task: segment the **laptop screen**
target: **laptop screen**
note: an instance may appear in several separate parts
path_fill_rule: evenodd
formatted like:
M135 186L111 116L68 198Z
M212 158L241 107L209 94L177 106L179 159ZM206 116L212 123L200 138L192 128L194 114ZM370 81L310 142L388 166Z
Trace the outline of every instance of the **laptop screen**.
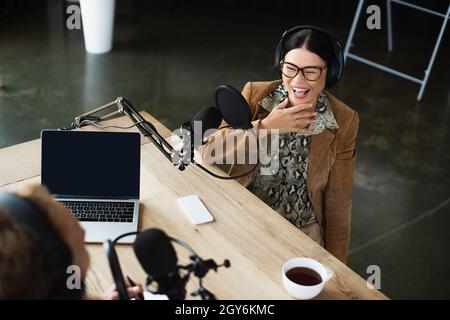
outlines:
M139 199L140 165L140 133L109 132L66 131L44 130L41 133L41 182L49 189L52 194L62 197L95 198L124 198Z

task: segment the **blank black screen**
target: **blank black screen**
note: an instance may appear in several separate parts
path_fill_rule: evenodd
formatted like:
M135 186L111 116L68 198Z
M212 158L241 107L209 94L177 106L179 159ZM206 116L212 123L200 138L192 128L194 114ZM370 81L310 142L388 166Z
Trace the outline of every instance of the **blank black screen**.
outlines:
M139 133L105 132L61 131L43 130L41 134L42 151L41 166L42 183L54 194L65 196L112 198L139 198L140 164L140 137Z

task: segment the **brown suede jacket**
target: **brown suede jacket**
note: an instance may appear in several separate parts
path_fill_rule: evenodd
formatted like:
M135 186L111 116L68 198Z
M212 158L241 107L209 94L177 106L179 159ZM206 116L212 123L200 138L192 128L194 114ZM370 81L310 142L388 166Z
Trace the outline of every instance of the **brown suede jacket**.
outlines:
M324 233L325 248L340 260L346 264L350 239L352 199L351 194L356 152L356 140L359 122L359 114L326 91L326 96L330 102L334 116L339 126L338 130L331 130L327 129L318 135L313 135L311 139L311 148L309 158L307 184L308 193L318 221ZM269 82L248 82L242 92L250 107L252 116L253 129L258 133L260 121L270 114L260 106L259 102L280 85L281 80ZM220 134L225 147L226 136L236 129L230 128L226 122L222 122L219 131L210 136L207 143L199 149L200 156L207 162L216 162L225 159L226 152L220 155L222 159L214 158L214 152L208 149ZM248 164L232 164L229 175L237 175L247 171L254 165ZM250 174L237 180L246 188L257 175L258 170L255 170ZM233 151L235 155L240 146L239 142Z

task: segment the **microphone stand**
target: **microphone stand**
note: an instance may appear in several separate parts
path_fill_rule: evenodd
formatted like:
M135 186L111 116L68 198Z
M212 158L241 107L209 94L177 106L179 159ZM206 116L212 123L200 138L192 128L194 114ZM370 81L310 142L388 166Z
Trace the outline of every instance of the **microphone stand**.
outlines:
M187 136L183 136L183 146L189 146L190 161L185 160L186 151L178 151L174 149L170 143L166 141L164 137L159 133L154 125L142 117L130 103L124 97L117 97L115 100L95 109L75 117L75 121L69 126L60 130L70 130L82 127L88 125L96 125L97 122L110 118L117 115L125 114L132 120L133 125L126 128L136 126L143 136L149 138L165 157L175 166L178 166L179 171L184 171L188 164L191 162L204 171L213 177L225 180L236 179L240 178L249 174L257 168L258 161L252 168L245 172L234 176L222 176L214 173L194 160L194 139L191 135L191 124L188 122L184 123L181 128L185 131ZM105 115L99 116L94 115L111 107L115 107L118 109ZM257 153L259 156L259 141L256 136L257 146ZM184 141L185 138L190 138L189 142ZM110 126L124 129L124 127Z
M169 237L170 240L180 245L186 249L191 253L190 259L193 263L189 264L185 266L178 266L179 269L187 270L187 274L184 278L186 282L189 278L191 273L198 278L199 282L199 288L195 291L190 294L195 297L200 296L202 300L216 300L215 295L204 287L202 281L206 274L211 270L218 271L216 270L220 267L230 268L231 264L229 260L225 259L223 264L219 265L212 259L204 260L185 242L181 240Z
M177 166L180 171L184 170L188 163L182 161L183 157L181 152L175 150L170 143L166 141L164 137L159 133L154 125L142 117L130 103L124 97L117 97L115 100L95 109L75 117L75 120L69 128L63 128L69 130L82 127L86 125L95 124L100 121L110 118L114 116L124 114L128 116L136 127L137 127L141 134L151 140L154 144L167 159L171 161L174 166ZM117 110L101 116L95 116L97 113L116 106Z
M186 285L189 280L192 273L199 279L199 288L190 295L195 296L200 296L202 300L216 300L215 295L203 286L202 280L210 270L216 271L220 267L230 268L231 264L229 260L225 259L223 264L219 265L212 259L203 260L185 241L170 237L168 237L169 241L175 242L190 252L190 260L193 262L185 266L177 265L175 269L170 272L167 275L155 277L147 274L146 287L148 291L154 294L166 294L170 300L184 300L186 293ZM113 249L114 255L113 260L108 256L113 275L113 279L119 292L120 299L126 299L127 296L126 289L121 269L114 249ZM112 248L116 245L119 240L125 237L133 235L139 235L139 231L122 234L112 241L108 240L104 243L109 243ZM154 282L158 282L158 291L152 291L149 287ZM182 276L177 272L181 269L186 270L186 274Z

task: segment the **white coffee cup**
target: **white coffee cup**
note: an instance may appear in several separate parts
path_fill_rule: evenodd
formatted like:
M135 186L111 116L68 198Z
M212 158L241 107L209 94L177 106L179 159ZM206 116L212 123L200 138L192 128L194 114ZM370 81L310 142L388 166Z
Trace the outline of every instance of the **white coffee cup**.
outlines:
M285 263L282 268L282 281L285 288L289 294L298 299L311 299L317 296L322 290L325 284L331 279L333 275L333 271L317 261L313 259L307 258L293 258ZM297 283L290 280L286 275L287 271L297 267L302 267L310 269L314 271L320 275L322 281L319 284L311 286L301 285Z

